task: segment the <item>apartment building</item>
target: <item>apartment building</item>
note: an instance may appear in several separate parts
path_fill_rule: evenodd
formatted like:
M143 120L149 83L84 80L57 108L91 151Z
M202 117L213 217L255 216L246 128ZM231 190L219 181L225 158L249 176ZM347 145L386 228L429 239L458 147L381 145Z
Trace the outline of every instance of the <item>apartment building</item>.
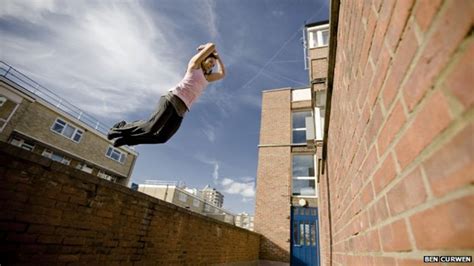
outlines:
M263 235L260 258L265 260L289 262L306 261L310 266L319 263L318 256L318 192L317 181L318 165L320 161L323 135L326 94L326 82L329 26L327 21L305 25L307 65L309 69L309 87L297 88L281 88L262 91L262 106L260 136L258 148L258 158L255 225L255 231Z
M138 191L142 192L156 198L160 199L201 214L229 223L234 224L234 217L235 215L228 211L216 205L204 198L198 193L196 189L190 189L180 182L155 180L148 180L143 184L138 184Z
M44 156L51 159L105 179L114 182L124 185L128 185L138 153L128 147L115 148L106 137L107 127L94 118L17 70L5 63L0 61L0 140Z
M200 192L203 199L211 203L216 206L221 208L223 206L224 200L224 195L218 191L214 188L210 187L210 185L206 185Z
M254 216L250 215L249 214L245 212L241 212L235 216L235 225L239 227L244 228L251 231L254 231Z

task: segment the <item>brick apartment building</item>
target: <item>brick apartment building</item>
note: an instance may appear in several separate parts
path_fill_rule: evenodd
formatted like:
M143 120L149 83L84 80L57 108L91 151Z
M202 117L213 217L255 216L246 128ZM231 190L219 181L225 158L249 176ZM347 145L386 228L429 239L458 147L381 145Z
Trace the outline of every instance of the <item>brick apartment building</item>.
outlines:
M328 66L328 93L323 156L324 161L319 180L319 203L321 258L322 265L422 265L424 255L474 255L474 193L472 185L474 181L474 89L474 38L473 34L474 2L469 0L447 1L339 1L335 0L331 2L330 36Z
M262 98L262 109L258 166L255 223L255 231L263 235L263 239L261 243L261 258L267 260L290 262L290 253L295 254L302 250L298 247L305 241L302 236L306 234L309 245L308 249L312 256L308 263L316 263L317 241L317 211L318 203L317 170L322 148L324 116L325 109L327 61L329 30L328 20L306 25L306 29L308 44L307 48L310 85L306 88L285 88L263 91ZM307 215L305 222L297 222L299 214Z
M311 104L293 101L295 94L303 94L303 90L287 89L263 92L256 203L255 229L263 235L260 254L263 259L279 261L293 261L295 265L314 265L295 259L294 244L298 244L302 229L308 229L312 238L312 228L295 224L290 209L297 208L294 191L301 186L295 183L295 153L315 154L316 200L305 199L302 203L307 209L317 205L317 237L319 244L316 254L321 265L421 265L425 255L472 255L474 251L474 193L472 186L474 179L474 92L472 88L474 68L474 39L473 35L474 1L398 1L331 1L330 29L327 65L322 64L325 58L313 59L320 52L308 50L308 55L311 59L309 75L313 93ZM296 116L291 113L302 108L313 108L322 105L326 107L318 110L323 121L306 117L307 122L295 128ZM306 131L307 143L306 147L289 145L297 130ZM325 96L318 97L318 87L327 88L325 104L321 104ZM311 109L313 118L319 114L317 110ZM319 41L326 34L317 33ZM311 121L315 123L314 130L309 126ZM318 135L317 127L324 128Z
M0 141L7 142L62 163L108 180L124 185L128 184L138 153L128 147L114 148L105 135L107 129L95 119L85 113L81 110L37 83L5 63L0 62Z

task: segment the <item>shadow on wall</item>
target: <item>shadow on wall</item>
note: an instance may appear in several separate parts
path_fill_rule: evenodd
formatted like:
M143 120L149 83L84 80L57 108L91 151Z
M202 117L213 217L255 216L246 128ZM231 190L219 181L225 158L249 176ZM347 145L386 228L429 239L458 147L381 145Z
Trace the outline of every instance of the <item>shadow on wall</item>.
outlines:
M265 263L271 263L269 264L260 264L263 265L289 265L290 255L290 253L273 242L269 239L264 236L260 236L260 252L259 256L260 260L265 261Z

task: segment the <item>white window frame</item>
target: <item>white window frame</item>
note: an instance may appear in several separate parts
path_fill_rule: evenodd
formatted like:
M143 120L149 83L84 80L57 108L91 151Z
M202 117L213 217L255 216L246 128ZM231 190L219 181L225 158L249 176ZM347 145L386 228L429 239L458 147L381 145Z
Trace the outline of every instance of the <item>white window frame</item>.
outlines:
M76 167L76 169L78 169L90 174L92 174L93 170L93 167L90 167L88 164L84 163L79 163Z
M306 139L304 139L304 142L293 143L293 132L296 131L302 131L306 132L306 126L301 128L293 128L293 115L294 113L303 112L310 112L311 116L311 118L314 114L312 110L310 109L306 109L308 110L302 109L304 110L295 110L291 112L291 127L292 125L291 137L292 145L306 145Z
M10 140L10 144L11 144L18 147L22 148L29 151L33 151L35 147L35 144L31 145L27 143L25 143L25 140L21 138L15 137L14 137Z
M56 134L58 134L76 143L80 143L84 133L84 130L78 128L78 127L71 125L73 124L68 123L64 120L58 117L50 128L50 130ZM64 131L67 126L68 126L74 129L74 131L70 138L64 134ZM61 132L59 132L53 129L57 123L63 126ZM79 140L76 141L75 139L76 135L79 135Z
M46 149L44 151L43 149L42 156L43 156L55 161L62 163L66 165L69 165L71 161L71 160L67 158L63 155L53 151ZM62 160L57 160L53 159L53 155L55 155L62 158L60 159Z
M106 151L105 156L112 160L113 160L122 164L126 164L125 163L127 157L126 153L123 152L118 149L113 147L114 146L109 145ZM112 155L114 152L118 153L119 159L116 159L112 157Z
M105 171L101 170L99 170L97 174L97 176L101 178L112 182L116 182L117 178L115 176L107 174Z
M318 168L317 170L318 165L317 164L316 155L312 155L313 157L313 162L314 172L315 176L292 176L292 187L291 189L292 197L299 198L317 198L318 196L317 174ZM315 194L313 195L294 195L293 192L293 180L314 180L315 187L314 188ZM292 155L292 159L293 161L293 156L298 155L310 155L312 154L297 153L293 153ZM292 173L293 171L293 162L292 164L291 171Z
M309 47L310 49L315 48L327 47L329 44L329 35L328 38L328 42L327 44L323 44L323 40L322 33L324 31L328 31L329 34L329 25L319 25L321 26L317 26L311 27L307 29L308 33L309 41ZM314 44L316 45L314 47L313 43Z
M4 119L0 118L0 122L1 121L5 123L0 127L0 132L3 132L4 129L11 119L16 112L19 107L20 104L19 103L14 101L6 96L2 94L0 97L6 98L4 99L6 100L2 101L1 102L0 108L1 107L8 101L10 101L16 104L12 111L6 119Z

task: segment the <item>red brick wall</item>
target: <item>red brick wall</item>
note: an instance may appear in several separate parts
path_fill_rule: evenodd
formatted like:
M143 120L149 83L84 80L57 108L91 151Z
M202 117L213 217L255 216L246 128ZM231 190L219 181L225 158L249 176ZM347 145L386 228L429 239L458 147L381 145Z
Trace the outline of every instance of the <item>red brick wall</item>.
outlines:
M338 23L336 62L328 140L327 172L320 179L321 250L324 264L345 265L404 265L420 264L424 255L472 255L474 251L474 193L472 185L474 181L474 79L474 43L473 30L474 1L466 0L449 1L429 0L341 1ZM332 239L332 254L329 246Z
M168 203L93 176L16 147L0 142L0 264L13 264L50 265L54 264L123 265L184 265L206 265L219 263L248 262L258 260L260 236L255 233L191 212Z

